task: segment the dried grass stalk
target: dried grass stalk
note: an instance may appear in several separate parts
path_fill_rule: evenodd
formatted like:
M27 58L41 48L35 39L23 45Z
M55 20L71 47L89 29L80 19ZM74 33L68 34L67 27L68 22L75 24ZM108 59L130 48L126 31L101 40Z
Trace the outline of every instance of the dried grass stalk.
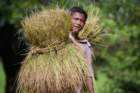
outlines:
M81 32L80 33L80 37L87 38L90 43L95 46L97 46L99 43L100 45L104 43L104 40L107 34L107 33L103 28L101 25L101 24L98 17L96 16L89 16L89 17L86 24L85 25L85 26Z
M45 53L41 55L35 55L29 54L28 56L23 63L23 65L19 74L19 79L18 77L19 85L18 91L24 91L28 93L72 93L77 85L78 83L83 82L83 84L85 80L87 75L87 65L83 62L85 61L83 57L81 52L72 44L68 44L62 49L57 51L57 53L54 52L56 51L49 53L51 54Z
M34 45L32 46L42 47L40 48L45 47L51 47L55 45L59 45L55 43L59 43L68 41L68 36L71 24L70 19L70 14L66 11L62 9L55 9L57 10L51 9L47 9L49 10L43 10L39 12L36 13L36 12L31 15L32 16L27 17L22 21L22 25L26 33L26 36L30 44Z

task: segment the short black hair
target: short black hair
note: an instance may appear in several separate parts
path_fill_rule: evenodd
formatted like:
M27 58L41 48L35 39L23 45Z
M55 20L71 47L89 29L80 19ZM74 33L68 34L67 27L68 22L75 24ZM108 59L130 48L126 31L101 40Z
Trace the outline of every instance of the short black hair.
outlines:
M71 14L78 12L79 13L84 14L85 19L87 19L87 15L86 11L82 8L77 6L72 7L70 10L69 10Z

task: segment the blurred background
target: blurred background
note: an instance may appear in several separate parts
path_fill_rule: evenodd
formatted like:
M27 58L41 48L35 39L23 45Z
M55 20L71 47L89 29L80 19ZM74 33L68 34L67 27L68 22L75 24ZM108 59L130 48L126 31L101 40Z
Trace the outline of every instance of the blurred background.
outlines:
M106 41L104 45L105 46L96 46L95 53L96 59L94 62L94 68L96 80L95 86L96 84L96 93L140 93L140 8L139 3L140 5L140 0L0 0L0 32L4 26L5 27L9 30L10 33L11 28L6 24L9 24L13 26L16 31L20 30L21 28L20 22L25 16L30 15L31 12L35 10L35 11L44 6L47 8L51 8L59 6L60 7L67 9L73 6L80 6L84 8L89 14L94 16L96 15L99 19L103 29L109 32L105 41ZM5 75L3 69L1 61L0 64L0 93L4 93L5 81Z

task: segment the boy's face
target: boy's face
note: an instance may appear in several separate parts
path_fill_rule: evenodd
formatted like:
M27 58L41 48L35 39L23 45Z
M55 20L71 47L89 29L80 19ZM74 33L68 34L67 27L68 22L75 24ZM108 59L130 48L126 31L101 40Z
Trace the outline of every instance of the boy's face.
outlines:
M85 24L86 20L84 14L78 13L80 12L76 12L72 14L71 18L72 26L71 31L77 33L79 33L81 31Z

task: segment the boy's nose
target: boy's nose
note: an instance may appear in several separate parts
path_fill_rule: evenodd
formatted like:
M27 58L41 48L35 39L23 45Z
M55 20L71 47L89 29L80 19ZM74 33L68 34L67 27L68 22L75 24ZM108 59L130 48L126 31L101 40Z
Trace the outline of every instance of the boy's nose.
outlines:
M76 24L77 23L79 26L81 24L80 20L77 20Z

